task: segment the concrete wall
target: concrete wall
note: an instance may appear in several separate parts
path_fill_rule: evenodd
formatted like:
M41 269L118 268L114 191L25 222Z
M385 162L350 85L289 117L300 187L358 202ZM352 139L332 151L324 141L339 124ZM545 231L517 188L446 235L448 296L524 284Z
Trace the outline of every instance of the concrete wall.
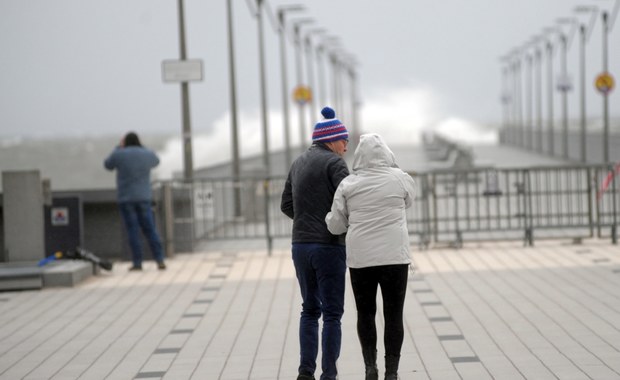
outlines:
M22 262L37 261L44 258L45 244L43 202L43 188L39 171L8 171L2 172L3 188L3 199L7 202L3 206L3 218L7 218L3 224L3 255L5 260L9 262Z
M83 215L83 247L101 257L116 260L120 259L127 260L130 256L127 240L121 218L116 201L116 190L84 190L86 191L53 192L53 197L69 197L78 195L82 199ZM8 260L4 254L5 250L4 219L0 217L0 263ZM0 216L4 213L4 197L0 196ZM151 258L147 245L145 245L145 259Z

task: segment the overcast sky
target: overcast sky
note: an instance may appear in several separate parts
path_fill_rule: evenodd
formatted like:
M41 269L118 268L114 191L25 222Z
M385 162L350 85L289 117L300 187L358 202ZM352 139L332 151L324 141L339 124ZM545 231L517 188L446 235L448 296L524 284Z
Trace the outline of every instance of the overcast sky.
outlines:
M162 82L161 60L178 58L177 0L0 0L0 137L123 134L130 129L142 134L180 134L181 128L179 85ZM358 59L361 130L381 132L401 142L415 141L421 129L452 128L452 133L469 133L471 127L497 127L502 121L500 56L540 34L543 28L556 25L557 18L577 15L573 11L576 5L595 4L611 11L615 0L394 0L390 1L350 0L277 1L267 0L269 12L284 4L304 4L307 9L296 17L313 17L313 25L340 39L343 47ZM204 80L190 84L192 131L197 139L227 138L229 134L229 98L225 0L185 0L188 57L204 60ZM257 26L249 5L253 0L234 0L234 21L240 114L243 141L248 152L260 150L260 102L258 85ZM277 35L268 21L265 26L269 118L272 147L282 146L280 65ZM601 66L601 23L598 17L587 47L588 87L588 111L591 117L599 117L602 103L592 84ZM618 78L620 74L620 28L617 21L609 39L610 70ZM575 38L569 50L569 73L577 80L578 44ZM293 49L288 43L289 84L295 85ZM569 96L570 117L578 117L578 99L575 91ZM620 114L617 88L611 97L611 114ZM293 142L299 141L296 112L292 108ZM559 57L555 54L557 73Z

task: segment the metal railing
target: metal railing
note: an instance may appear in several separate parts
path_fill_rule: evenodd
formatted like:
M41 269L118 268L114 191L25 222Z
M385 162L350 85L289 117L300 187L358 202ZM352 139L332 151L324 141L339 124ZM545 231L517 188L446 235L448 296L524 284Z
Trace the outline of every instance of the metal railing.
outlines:
M407 210L408 227L413 242L424 248L432 244L446 244L459 247L466 241L522 239L525 244L533 245L535 238L566 237L576 239L594 237L609 238L616 244L620 194L616 178L611 182L607 191L598 200L597 193L601 184L614 168L603 166L563 166L519 169L502 169L486 168L454 171L446 170L412 174L418 186L418 192L413 207ZM264 178L247 178L235 183L231 178L213 179L196 179L192 182L176 181L157 182L155 187L163 232L168 248L177 251L190 251L200 242L205 240L262 238L267 239L270 248L272 239L290 237L293 222L280 211L280 198L285 182L285 177Z

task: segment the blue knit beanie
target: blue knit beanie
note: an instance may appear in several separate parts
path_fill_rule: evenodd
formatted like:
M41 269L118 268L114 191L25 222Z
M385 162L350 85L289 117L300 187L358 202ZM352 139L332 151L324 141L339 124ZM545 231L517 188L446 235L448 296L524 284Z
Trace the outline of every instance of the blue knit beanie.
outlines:
M324 107L321 112L324 119L315 125L312 137L312 142L331 142L341 140L345 140L349 138L348 131L342 122L335 118L335 111L329 107Z

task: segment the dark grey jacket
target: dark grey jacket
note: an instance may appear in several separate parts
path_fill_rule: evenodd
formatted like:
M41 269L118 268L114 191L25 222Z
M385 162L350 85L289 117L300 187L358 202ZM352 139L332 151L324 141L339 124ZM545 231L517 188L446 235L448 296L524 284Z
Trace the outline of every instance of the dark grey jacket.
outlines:
M281 203L281 211L293 220L292 243L319 243L344 245L344 235L337 236L333 235L328 231L324 218L331 209L334 194L340 183L350 173L343 159L321 143L315 143L305 152L295 160L291 166L282 196Z

